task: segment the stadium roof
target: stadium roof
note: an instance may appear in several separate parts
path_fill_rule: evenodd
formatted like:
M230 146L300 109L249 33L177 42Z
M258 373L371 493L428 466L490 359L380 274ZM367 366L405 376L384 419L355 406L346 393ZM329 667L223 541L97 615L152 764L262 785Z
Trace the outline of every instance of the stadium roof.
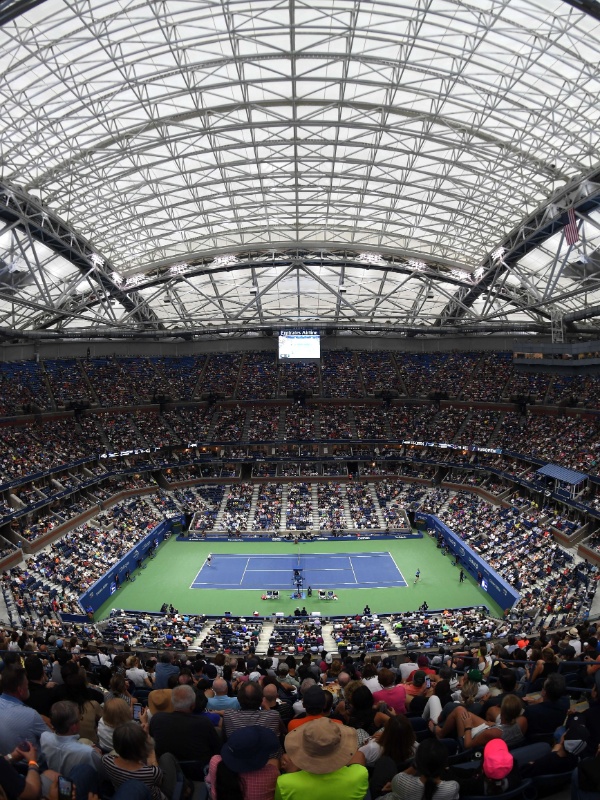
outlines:
M167 3L136 0L7 0L0 9L0 336L35 336L248 334L288 326L415 335L509 332L600 335L600 72L600 5L593 0L325 0L317 5L299 0L171 0Z

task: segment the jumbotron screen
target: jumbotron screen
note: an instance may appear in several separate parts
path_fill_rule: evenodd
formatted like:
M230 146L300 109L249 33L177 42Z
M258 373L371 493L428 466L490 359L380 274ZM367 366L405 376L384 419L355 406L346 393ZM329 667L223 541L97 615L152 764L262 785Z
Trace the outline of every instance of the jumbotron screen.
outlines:
M299 361L320 360L320 337L318 333L300 332L282 332L279 336L279 359L291 361Z

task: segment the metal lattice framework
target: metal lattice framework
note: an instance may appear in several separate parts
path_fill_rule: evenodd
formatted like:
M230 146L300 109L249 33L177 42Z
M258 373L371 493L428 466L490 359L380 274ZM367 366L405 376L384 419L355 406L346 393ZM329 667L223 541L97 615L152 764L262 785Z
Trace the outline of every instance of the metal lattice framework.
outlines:
M514 330L551 333L566 314L569 327L597 335L595 316L573 322L581 307L600 305L600 140L600 31L598 3L555 0L414 0L410 2L328 0L323 4L270 0L146 2L139 0L30 0L0 4L0 331L5 335L193 335L214 331L238 334L302 323L344 329L433 334Z

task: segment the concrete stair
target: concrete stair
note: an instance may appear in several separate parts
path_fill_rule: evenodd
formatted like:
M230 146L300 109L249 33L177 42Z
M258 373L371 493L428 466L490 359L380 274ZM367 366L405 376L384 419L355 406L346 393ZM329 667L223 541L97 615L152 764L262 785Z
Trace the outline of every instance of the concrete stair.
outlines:
M264 620L262 629L256 648L256 652L261 655L266 655L269 647L269 643L274 627L275 627L273 621ZM277 601L264 601L267 605L271 603L273 607L273 612L277 611Z
M368 491L371 495L373 500L377 518L379 525L382 529L385 529L386 525L382 510L378 500L377 495L374 484L372 482L367 484Z
M248 530L255 530L254 526L255 516L258 500L259 491L261 484L256 484L253 489L248 520Z

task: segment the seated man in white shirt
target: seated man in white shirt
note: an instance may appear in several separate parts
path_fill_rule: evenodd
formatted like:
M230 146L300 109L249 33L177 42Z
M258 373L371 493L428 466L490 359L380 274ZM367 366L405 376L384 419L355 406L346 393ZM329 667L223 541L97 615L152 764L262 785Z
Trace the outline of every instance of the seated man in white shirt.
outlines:
M77 705L69 701L58 701L51 708L51 721L55 732L48 731L41 734L41 745L43 754L50 769L68 777L76 766L87 764L98 770L101 765L101 753L91 744L85 744L79 740L80 713Z

